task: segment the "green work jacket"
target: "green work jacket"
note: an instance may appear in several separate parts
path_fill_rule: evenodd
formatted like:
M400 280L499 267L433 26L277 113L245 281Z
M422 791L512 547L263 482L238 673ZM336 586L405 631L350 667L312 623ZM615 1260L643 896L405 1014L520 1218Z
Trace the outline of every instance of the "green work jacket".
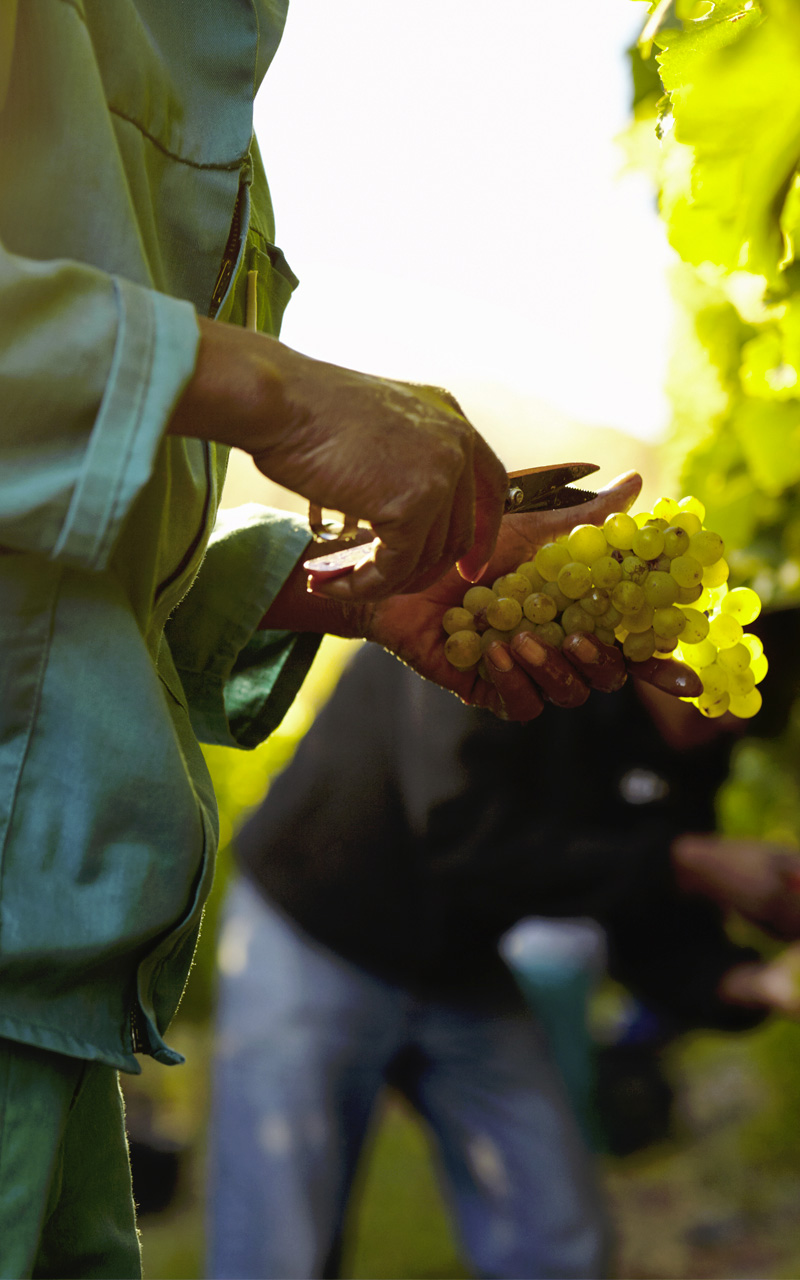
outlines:
M20 0L0 0L0 1035L137 1072L137 1051L170 1063L181 1059L162 1039L184 986L213 869L217 829L214 795L197 740L253 747L279 723L312 659L317 638L255 628L309 541L308 527L293 517L254 506L216 516L227 451L196 439L165 436L166 423L196 364L199 313L242 323L246 273L258 271L258 326L275 334L295 280L275 244L269 195L253 139L252 99L280 39L288 0Z

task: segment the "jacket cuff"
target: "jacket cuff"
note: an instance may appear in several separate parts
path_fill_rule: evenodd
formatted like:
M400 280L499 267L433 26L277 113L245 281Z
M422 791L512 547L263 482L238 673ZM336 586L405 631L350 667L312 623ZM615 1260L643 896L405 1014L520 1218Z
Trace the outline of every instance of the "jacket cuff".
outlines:
M115 277L113 283L118 312L118 329L111 367L100 409L93 428L82 467L53 555L96 571L106 567L129 508L152 474L155 458L174 407L194 370L200 338L196 314L190 303L169 297Z
M186 696L194 730L201 742L253 749L279 725L300 687L322 640L321 634L258 630L261 620L310 542L308 525L295 516L253 505L221 511L200 571L194 585L167 624L166 635Z

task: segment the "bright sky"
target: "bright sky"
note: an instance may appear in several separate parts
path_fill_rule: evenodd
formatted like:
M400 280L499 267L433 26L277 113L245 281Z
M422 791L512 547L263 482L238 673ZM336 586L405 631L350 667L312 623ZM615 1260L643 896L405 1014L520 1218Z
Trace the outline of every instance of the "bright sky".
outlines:
M282 338L304 352L371 372L447 385L469 405L496 390L498 407L514 418L514 404L544 402L566 417L627 430L651 441L660 435L668 415L662 391L671 319L665 272L668 256L649 185L642 175L619 177L624 157L613 139L627 125L629 85L624 51L642 20L644 5L616 0L292 0L285 37L256 104L257 129L276 206L279 242L302 282L286 316ZM505 459L510 467L535 462L527 454Z

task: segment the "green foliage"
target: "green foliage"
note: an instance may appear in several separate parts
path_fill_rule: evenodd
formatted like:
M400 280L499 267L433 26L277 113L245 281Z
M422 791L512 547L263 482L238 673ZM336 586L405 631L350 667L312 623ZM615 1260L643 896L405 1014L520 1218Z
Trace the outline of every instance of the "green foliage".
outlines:
M646 161L658 184L661 212L669 240L682 260L675 272L675 294L680 306L679 329L670 378L674 417L670 447L673 459L680 459L680 485L705 501L708 521L736 551L731 557L732 581L753 585L768 605L800 602L800 531L796 514L800 483L800 252L800 9L797 0L726 0L713 4L684 3L652 4L644 40L632 51L634 132L647 120L654 141ZM640 135L631 148L642 156Z
M727 542L732 585L751 584L769 607L800 604L800 0L730 0L704 5L681 3L652 3L642 39L633 52L633 115L629 151L655 177L665 231L680 260L675 269L676 335L669 380L673 415L668 450L681 490L698 495L706 505L706 520ZM800 704L795 703L785 732L773 739L746 738L737 745L730 777L717 799L720 825L727 834L773 839L796 846L800 829ZM798 1166L792 1118L800 1104L799 1027L776 1020L752 1039L769 1096L767 1104L747 1126L745 1137L750 1157Z
M704 500L707 524L721 533L729 550L731 585L751 584L767 606L800 605L800 257L800 3L796 0L725 0L712 4L652 3L641 41L631 53L634 75L631 154L646 165L658 184L660 208L667 235L680 258L673 281L678 313L669 381L673 417L667 449L680 488ZM750 741L736 753L733 778L719 802L723 827L741 834L776 834L796 841L800 806L796 774L797 736L791 728L781 741L769 744Z

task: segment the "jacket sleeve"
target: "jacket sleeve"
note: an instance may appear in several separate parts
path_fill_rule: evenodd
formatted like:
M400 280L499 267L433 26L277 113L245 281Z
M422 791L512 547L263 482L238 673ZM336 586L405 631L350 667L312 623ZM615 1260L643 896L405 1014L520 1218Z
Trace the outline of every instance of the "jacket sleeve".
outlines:
M101 570L107 565L118 534L135 499L150 476L167 421L194 369L199 339L197 320L192 305L71 260L34 261L15 255L0 245L0 548L43 554L82 569Z
M193 585L166 625L166 638L188 702L193 728L201 742L249 748L255 747L275 729L287 711L309 669L322 637L316 634L258 629L262 618L311 540L308 525L295 516L253 504L220 511L203 563Z

